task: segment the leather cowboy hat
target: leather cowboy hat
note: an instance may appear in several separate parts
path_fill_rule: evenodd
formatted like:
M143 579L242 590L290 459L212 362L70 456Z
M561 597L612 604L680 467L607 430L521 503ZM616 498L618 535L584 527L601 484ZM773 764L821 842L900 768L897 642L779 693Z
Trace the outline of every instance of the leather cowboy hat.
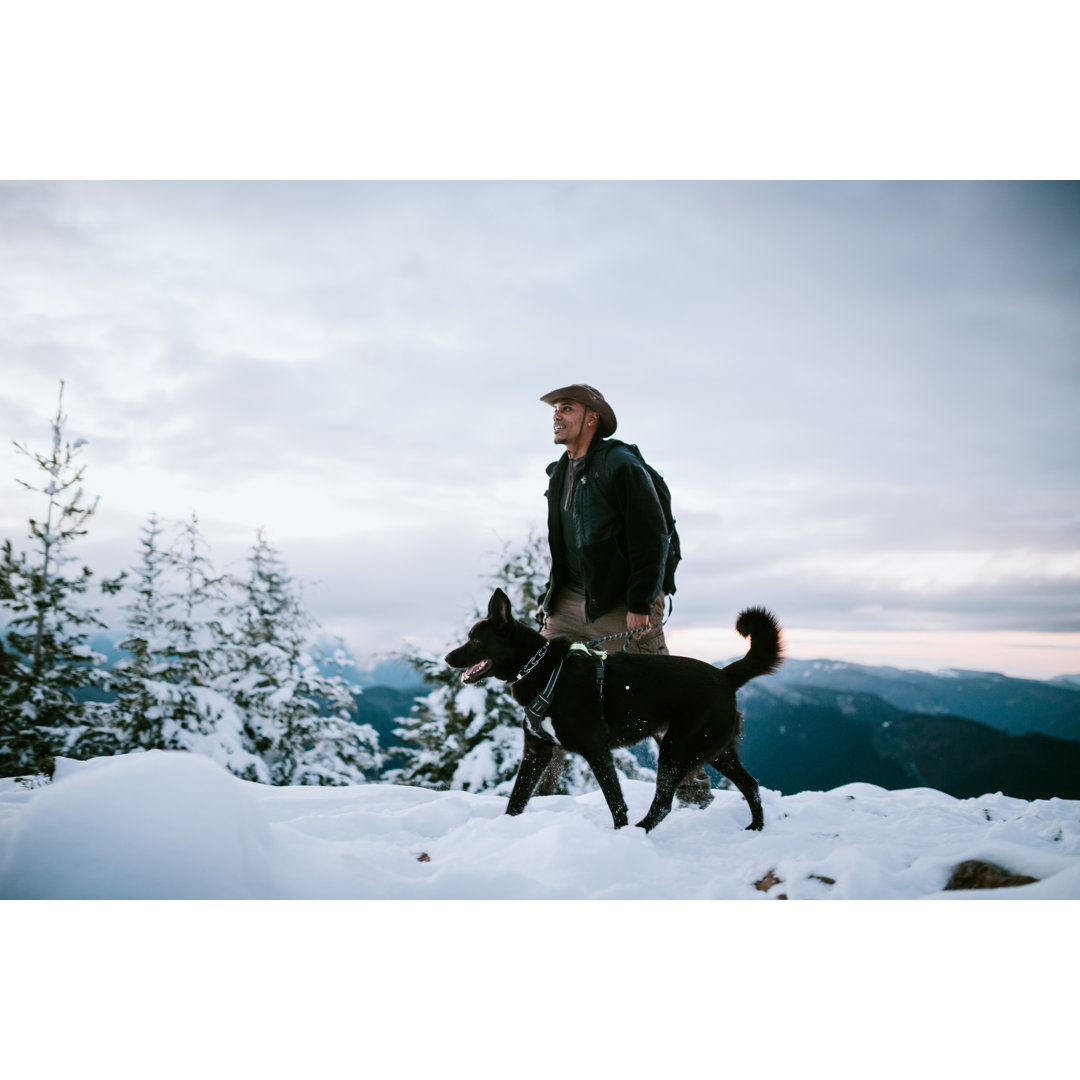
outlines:
M575 401L598 413L600 418L599 431L601 437L607 437L613 434L617 427L617 420L614 412L601 393L593 387L586 384L572 384L553 391L541 397L540 400L550 405L555 405L558 401L569 400Z

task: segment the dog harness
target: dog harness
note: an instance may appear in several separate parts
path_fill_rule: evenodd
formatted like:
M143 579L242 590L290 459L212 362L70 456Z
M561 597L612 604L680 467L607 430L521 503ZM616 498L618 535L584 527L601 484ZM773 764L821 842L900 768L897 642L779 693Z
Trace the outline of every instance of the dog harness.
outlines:
M544 741L559 745L552 722L546 715L554 696L555 690L566 660L575 652L594 661L600 705L600 717L603 718L604 652L593 649L582 643L573 643L568 652L554 668L546 686L525 708L525 716L524 725L530 733ZM519 679L533 669L547 651L546 645L525 665Z

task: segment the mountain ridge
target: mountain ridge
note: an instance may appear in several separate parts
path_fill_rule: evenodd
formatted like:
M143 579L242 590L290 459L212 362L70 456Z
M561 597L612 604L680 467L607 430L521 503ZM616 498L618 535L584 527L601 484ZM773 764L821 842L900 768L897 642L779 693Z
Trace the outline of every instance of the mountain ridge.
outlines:
M1080 743L1034 731L1015 735L969 717L903 710L874 694L816 686L768 685L764 679L745 687L738 696L745 726L739 755L748 769L766 787L783 791L826 790L859 780L892 790L914 787L932 787L958 798L969 798L996 791L1018 798L1080 798Z
M1013 735L1036 733L1080 742L1080 676L1060 676L1050 681L1019 678L994 672L949 669L936 673L882 666L867 666L840 661L787 659L777 673L758 680L755 685L817 686L841 691L869 693L902 710L913 713L958 716L977 721Z

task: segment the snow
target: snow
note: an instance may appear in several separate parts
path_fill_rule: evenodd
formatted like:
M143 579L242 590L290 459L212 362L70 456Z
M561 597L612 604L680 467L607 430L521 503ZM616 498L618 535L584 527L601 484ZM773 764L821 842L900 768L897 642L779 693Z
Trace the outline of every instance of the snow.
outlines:
M467 791L480 789L490 776L498 772L498 763L495 758L493 742L488 739L479 743L463 756L454 772L452 783L453 788ZM485 718L481 717L469 729Z
M891 791L853 783L829 792L762 792L766 826L761 833L746 832L749 810L737 792L719 791L708 809L678 809L650 835L634 827L615 831L601 793L535 798L521 817L506 817L504 796L381 784L340 787L272 787L239 780L209 758L180 751L152 751L82 762L60 759L53 783L28 790L13 780L0 781L0 897L7 899L504 899L639 900L776 899L1080 899L1080 802L1053 799L1028 802L994 793L962 801L928 788ZM982 891L942 892L955 865L974 858L1040 879L1034 885ZM622 780L633 821L642 817L652 797L652 784Z
M933 1073L1059 1072L1072 1054L1076 941L1072 905L868 904L830 905L676 903L711 898L1076 899L1080 894L1080 802L1026 801L995 795L961 801L928 789L891 792L861 783L826 792L763 793L767 828L750 834L742 797L721 791L707 810L677 810L651 834L613 828L600 794L534 799L522 816L507 818L502 796L379 784L346 787L268 787L237 779L212 760L183 751L154 751L83 762L60 760L53 783L34 789L0 779L0 896L9 900L8 978L0 999L11 1032L8 1071L64 1078L102 1061L113 1080L185 1080L200 1073L284 1078L315 1069L421 1077L496 1062L522 1076L647 1075L671 1068L671 1037L700 1063L752 1076L805 1069L905 1080L931 1063ZM942 894L952 865L980 857L1043 880L1021 888ZM139 898L187 899L393 899L399 903L138 903ZM643 813L651 785L623 780L630 806ZM48 897L107 898L111 903L47 904ZM542 1053L522 1026L544 1023ZM545 905L550 897L591 901Z

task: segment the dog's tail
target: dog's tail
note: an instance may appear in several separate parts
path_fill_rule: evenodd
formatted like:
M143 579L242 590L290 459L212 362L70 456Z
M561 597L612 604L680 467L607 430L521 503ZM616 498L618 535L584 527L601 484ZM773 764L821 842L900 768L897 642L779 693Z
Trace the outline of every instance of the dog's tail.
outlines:
M723 670L732 689L737 690L754 678L771 673L779 667L783 660L783 648L781 628L775 616L765 608L755 607L744 610L738 617L735 626L739 634L750 638L751 648L744 657L726 666Z

